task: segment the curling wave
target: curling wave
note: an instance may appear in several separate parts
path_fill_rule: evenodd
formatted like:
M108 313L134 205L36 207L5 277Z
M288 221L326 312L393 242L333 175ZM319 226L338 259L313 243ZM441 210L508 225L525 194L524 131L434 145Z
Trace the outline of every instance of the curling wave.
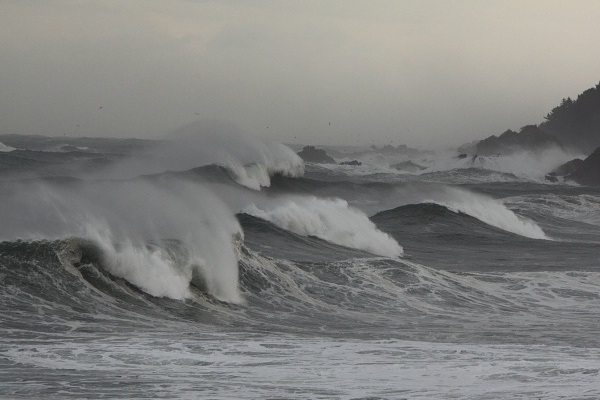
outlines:
M361 211L349 206L345 200L339 199L323 199L312 196L297 196L286 198L278 201L267 208L260 208L255 204L248 206L243 212L267 220L280 227L300 235L317 237L339 245L366 251L373 254L394 258L402 256L404 250L392 237L376 228L375 224Z

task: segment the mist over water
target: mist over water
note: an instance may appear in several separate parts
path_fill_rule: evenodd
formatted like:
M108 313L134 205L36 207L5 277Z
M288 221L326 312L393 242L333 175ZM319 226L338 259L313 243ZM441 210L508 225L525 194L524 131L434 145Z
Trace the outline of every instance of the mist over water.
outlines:
M292 177L302 176L304 172L304 163L290 148L281 144L253 137L239 129L235 125L214 120L200 120L177 129L163 140L152 147L135 153L129 158L109 169L108 175L114 177L128 177L155 174L167 171L186 171L200 166L213 164L225 167L233 173L236 181L249 188L256 190L270 185L270 176L277 173Z
M518 177L543 181L546 174L563 164L576 158L586 158L577 152L570 151L556 147L552 147L538 151L517 151L511 154L500 154L493 156L480 156L476 154L470 154L465 158L461 159L457 158L456 153L450 152L440 152L436 157L432 159L430 164L422 173L445 171L453 169L470 168L476 168L513 174Z
M215 121L199 121L176 130L166 139L150 147L135 151L132 155L100 171L98 176L83 174L73 181L40 181L35 179L14 185L9 180L2 183L6 188L0 215L0 240L53 240L71 237L91 240L101 249L106 269L115 276L123 278L151 295L182 299L189 297L189 284L194 284L220 300L236 303L243 301L238 288L237 243L244 235L232 209L209 184L180 177L160 177L161 173L190 170L205 165L222 165L240 185L255 190L270 185L270 175L277 173L292 177L303 175L303 161L286 146L250 137L232 125ZM176 241L186 256L173 259L167 249L169 241ZM237 195L243 194L244 190L234 189Z
M209 189L199 185L177 180L159 183L128 181L77 182L64 185L54 185L47 183L34 183L22 184L12 190L0 212L3 222L0 232L1 240L24 240L57 239L72 237L91 240L101 248L107 270L153 295L182 299L188 296L188 285L196 275L205 280L208 292L219 298L235 302L240 301L237 285L237 262L233 241L234 235L242 235L241 229L233 214ZM160 244L167 240L178 240L187 251L187 258L181 266L167 257Z

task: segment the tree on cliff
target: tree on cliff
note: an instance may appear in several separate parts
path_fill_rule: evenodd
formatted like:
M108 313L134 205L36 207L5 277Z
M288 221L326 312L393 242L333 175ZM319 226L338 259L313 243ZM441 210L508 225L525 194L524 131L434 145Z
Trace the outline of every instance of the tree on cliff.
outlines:
M571 98L563 99L560 105L554 108L545 118L546 121L540 124L539 128L548 133L557 137L566 146L575 148L587 154L592 150L600 146L600 82L598 85L585 91L578 96L576 100L572 100Z

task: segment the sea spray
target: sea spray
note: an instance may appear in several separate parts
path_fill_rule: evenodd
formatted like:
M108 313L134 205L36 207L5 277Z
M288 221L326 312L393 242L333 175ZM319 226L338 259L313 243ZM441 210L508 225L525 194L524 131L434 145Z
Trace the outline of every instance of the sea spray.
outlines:
M361 211L348 205L347 201L340 199L323 199L312 196L289 196L272 201L268 206L252 204L245 209L245 213L267 220L282 228L304 236L315 236L336 244L366 251L378 255L395 258L403 255L403 249L393 238L377 229L374 223Z
M136 180L132 181L79 182L64 184L31 182L17 185L8 193L2 196L3 206L0 210L0 240L29 239L58 239L76 237L91 240L102 249L104 267L114 275L123 278L150 294L180 299L187 297L190 283L197 283L208 293L221 300L231 302L242 302L238 287L238 271L234 237L243 235L241 228L232 212L204 186L174 179L169 181ZM171 257L163 244L167 240L176 240L186 251L186 257Z
M5 143L0 142L0 152L10 152L17 149L14 149L16 148L3 144Z
M537 152L522 150L516 151L511 154L501 154L489 156L479 156L475 154L470 154L466 157L457 157L455 152L438 152L435 157L426 163L422 162L428 167L419 173L423 174L459 169L475 168L513 174L518 177L536 180L544 180L545 175L561 165L575 158L582 157L580 154L556 147L551 147Z
M200 166L213 164L223 166L233 173L233 178L240 184L255 190L270 186L270 176L277 174L293 177L303 176L305 163L290 148L279 143L263 140L242 131L233 125L217 121L203 120L179 128L168 137L154 146L138 152L102 173L113 178L131 178L136 176L160 173L166 171L186 171Z

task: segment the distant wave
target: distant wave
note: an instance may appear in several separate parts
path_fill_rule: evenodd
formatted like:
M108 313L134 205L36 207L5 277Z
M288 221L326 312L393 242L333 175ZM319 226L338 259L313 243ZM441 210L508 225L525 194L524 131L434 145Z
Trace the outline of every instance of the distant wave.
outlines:
M501 203L493 199L483 196L464 191L459 191L454 199L446 195L444 200L426 200L422 203L402 206L395 209L378 213L373 218L377 220L394 217L398 218L398 223L402 223L403 218L421 218L423 224L427 223L428 219L436 216L443 217L464 215L482 222L487 225L528 238L549 240L543 230L533 221L517 215ZM470 229L465 223L462 229ZM457 230L457 234L464 233Z
M481 201L481 199L470 198L464 200L443 202L439 203L456 212L463 212L484 222L492 226L526 237L536 239L549 239L540 227L534 222L526 218L518 216L501 203L493 201Z
M528 210L540 212L560 218L600 226L600 197L600 193L596 194L585 194L565 195L549 193L549 194L536 195L534 199L530 196L519 196L508 199L504 202L512 206Z
M271 175L278 174L294 177L302 176L304 172L304 164L301 158L288 147L279 143L259 139L241 131L232 125L216 121L198 121L178 129L167 139L155 144L154 146L135 153L129 158L117 163L105 172L111 178L131 178L142 175L158 174L167 171L185 171L207 165L217 165L227 168L238 183L254 190L269 186Z
M326 182L304 178L295 179L279 178L274 181L274 188L280 190L299 193L304 192L317 193L321 196L337 196L344 197L350 202L360 204L366 199L371 199L375 204L366 204L364 208L373 209L377 212L383 209L409 204L428 203L434 203L439 204L455 212L460 212L473 217L491 226L526 237L537 239L549 239L540 227L533 221L525 217L517 215L501 201L482 194L475 193L469 190L445 185L426 183L392 183L370 182L361 183L345 181ZM478 176L482 171L473 169ZM457 176L464 175L457 171ZM485 174L497 172L486 171Z
M9 152L17 149L14 149L16 148L3 144L5 143L0 142L0 152Z
M453 154L441 153L430 161L422 175L442 177L450 171L460 171L449 178L455 183L470 183L487 182L534 181L547 183L544 176L564 163L580 156L576 153L569 152L557 147L551 147L537 152L527 151L518 151L511 154L503 154L484 156L473 154L463 158L458 158ZM472 170L488 171L488 174L477 174ZM463 171L473 171L464 174Z
M555 147L551 147L538 151L517 151L511 154L502 154L482 156L475 154L466 154L462 157L458 157L455 151L448 150L416 155L398 154L382 154L376 151L363 154L359 159L363 165L353 167L338 165L325 165L313 166L309 168L327 170L332 174L366 178L372 175L380 180L391 180L394 176L397 181L432 180L448 183L467 183L528 181L545 182L545 175L564 163L583 155Z

